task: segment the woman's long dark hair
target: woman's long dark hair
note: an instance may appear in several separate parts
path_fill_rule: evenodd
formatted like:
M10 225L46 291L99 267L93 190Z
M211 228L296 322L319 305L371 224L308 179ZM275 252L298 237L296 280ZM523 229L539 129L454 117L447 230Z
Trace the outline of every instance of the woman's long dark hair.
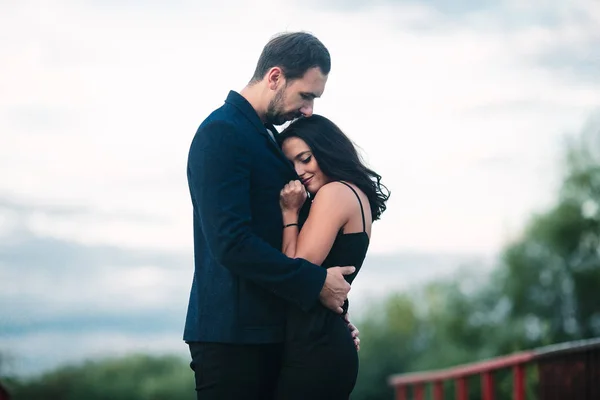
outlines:
M386 208L386 203L391 192L381 183L381 176L364 165L352 141L331 120L319 115L314 115L307 118L300 118L289 125L278 137L278 141L281 146L284 140L291 137L297 137L303 140L309 147L323 173L330 179L346 181L354 184L366 195L370 203L373 221L378 220Z

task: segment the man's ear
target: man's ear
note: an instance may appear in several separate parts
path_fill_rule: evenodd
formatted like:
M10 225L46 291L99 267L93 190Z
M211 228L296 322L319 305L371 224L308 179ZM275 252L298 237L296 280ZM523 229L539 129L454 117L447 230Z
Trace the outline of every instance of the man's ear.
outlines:
M267 83L268 87L272 90L276 90L284 85L285 85L285 78L283 72L280 67L272 67L266 74Z

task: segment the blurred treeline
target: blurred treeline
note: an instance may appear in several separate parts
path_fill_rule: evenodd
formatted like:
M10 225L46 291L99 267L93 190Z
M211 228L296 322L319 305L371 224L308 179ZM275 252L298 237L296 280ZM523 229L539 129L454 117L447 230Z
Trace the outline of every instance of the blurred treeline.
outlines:
M393 393L387 382L388 375L405 372L441 368L559 342L600 336L600 117L589 122L579 135L567 141L560 188L553 206L531 217L524 232L503 249L495 269L483 279L476 271L462 270L453 281L434 282L408 293L394 294L374 304L361 320L355 321L361 331L360 374L353 400L392 399ZM54 399L59 400L101 399L122 400L194 399L193 377L187 361L174 357L133 356L59 368L41 376L28 379L3 378L16 400ZM499 384L497 398L510 398L510 374L496 377ZM471 399L478 399L478 380L471 380ZM535 380L533 375L532 383L528 390L534 390Z

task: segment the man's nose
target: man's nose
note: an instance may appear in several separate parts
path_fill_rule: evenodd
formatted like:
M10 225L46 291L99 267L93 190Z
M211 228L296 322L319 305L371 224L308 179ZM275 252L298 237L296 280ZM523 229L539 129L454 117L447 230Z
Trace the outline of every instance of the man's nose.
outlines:
M300 111L304 117L311 117L313 114L313 105L311 104L304 106L300 109Z

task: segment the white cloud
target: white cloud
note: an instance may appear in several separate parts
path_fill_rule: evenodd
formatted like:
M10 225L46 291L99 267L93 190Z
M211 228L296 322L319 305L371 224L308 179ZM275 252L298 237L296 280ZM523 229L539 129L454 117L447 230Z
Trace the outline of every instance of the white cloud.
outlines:
M12 283L11 287L3 287L2 299L12 307L3 312L4 323L26 326L31 323L39 322L46 323L57 318L74 318L81 315L96 316L99 322L112 315L133 315L160 310L179 313L183 321L192 274L185 270L160 268L152 266L144 267L119 266L111 267L95 267L91 269L82 261L80 270L70 269L66 271L29 272L27 281L21 280L4 267L0 274L4 281Z
M381 174L393 193L386 213L374 231L372 252L387 252L409 249L491 252L497 250L508 232L514 232L532 209L549 203L555 183L558 136L577 130L587 113L600 102L599 87L578 85L532 61L556 44L572 46L585 42L597 32L592 24L581 25L568 12L553 12L563 18L559 27L538 25L511 30L492 27L493 12L480 11L458 24L435 9L412 4L384 4L355 13L263 1L259 3L229 2L210 7L190 2L117 5L67 2L52 4L32 2L9 5L0 18L5 39L0 74L0 132L0 166L11 173L3 174L0 189L24 196L84 205L106 211L147 213L169 222L163 224L123 220L40 218L28 223L38 232L86 242L191 250L191 210L185 178L186 153L195 128L210 111L221 104L229 89L241 89L249 78L261 48L271 35L282 30L306 29L315 33L330 48L334 64L325 95L317 104L317 111L332 118L364 149L369 161ZM485 167L480 159L508 158L516 162L505 167ZM31 117L41 114L42 123L32 126ZM43 124L43 113L57 118Z

